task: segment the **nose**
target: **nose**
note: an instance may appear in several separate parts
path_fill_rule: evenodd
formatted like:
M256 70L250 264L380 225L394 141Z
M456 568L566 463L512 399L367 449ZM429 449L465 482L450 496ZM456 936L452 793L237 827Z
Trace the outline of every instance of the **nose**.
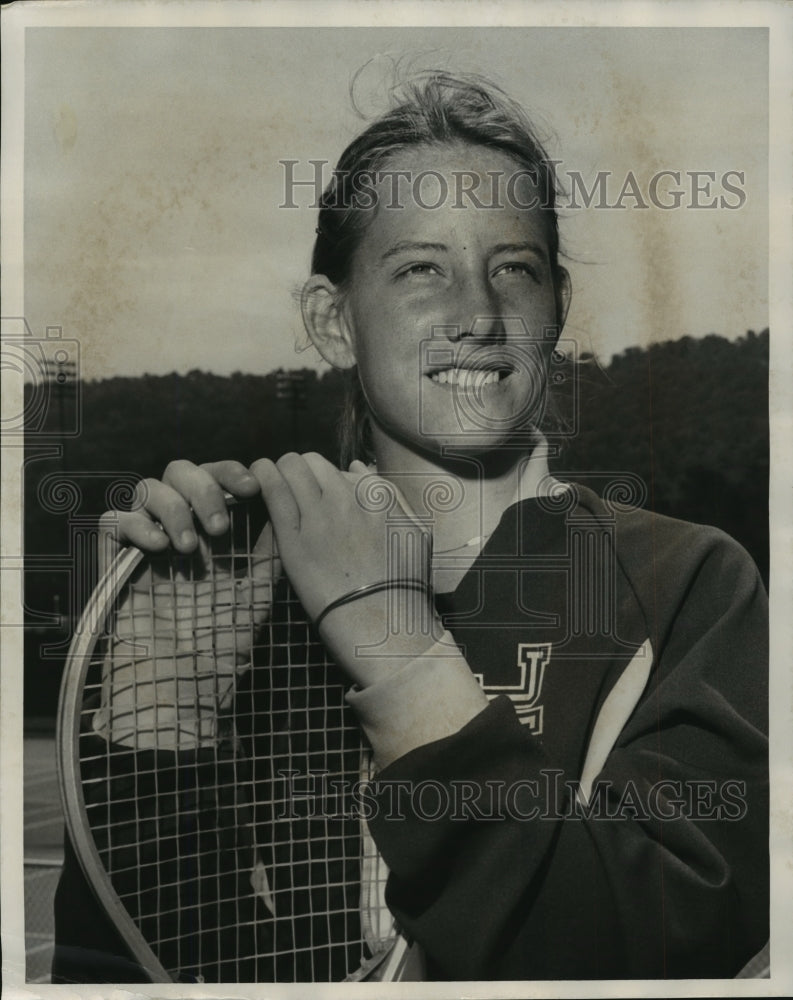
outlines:
M479 314L472 317L467 323L459 324L454 324L447 328L447 337L454 342L469 340L473 342L490 342L498 344L502 344L506 341L507 329L504 317L497 315L485 315Z
M456 342L466 339L476 341L502 343L506 340L507 328L498 298L489 282L481 277L468 274L466 278L455 290L455 302L453 308L458 320L449 324L444 331L449 340Z

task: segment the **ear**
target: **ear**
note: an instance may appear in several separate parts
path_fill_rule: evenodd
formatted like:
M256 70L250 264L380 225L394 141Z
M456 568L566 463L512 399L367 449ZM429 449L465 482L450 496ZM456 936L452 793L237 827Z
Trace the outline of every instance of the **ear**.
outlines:
M557 314L557 320L560 333L565 324L572 296L572 289L570 277L568 272L565 268L560 266L556 271L555 291Z
M312 342L324 359L336 369L346 369L355 365L356 361L352 336L348 321L341 307L341 296L338 289L326 276L317 274L310 277L303 287L301 297L301 310L305 328Z

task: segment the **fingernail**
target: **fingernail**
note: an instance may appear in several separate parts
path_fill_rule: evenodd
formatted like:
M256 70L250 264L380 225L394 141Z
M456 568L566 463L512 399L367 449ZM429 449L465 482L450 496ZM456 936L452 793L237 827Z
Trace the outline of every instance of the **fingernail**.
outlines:
M226 528L227 522L226 515L219 512L212 515L209 522L210 529L214 531L220 531Z
M191 530L184 530L180 537L181 544L186 547L194 545L197 541L197 535Z

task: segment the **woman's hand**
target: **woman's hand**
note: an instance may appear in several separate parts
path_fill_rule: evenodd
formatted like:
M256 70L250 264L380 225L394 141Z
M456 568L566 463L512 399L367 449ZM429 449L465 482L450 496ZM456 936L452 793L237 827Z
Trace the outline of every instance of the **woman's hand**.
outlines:
M229 516L223 490L241 497L258 495L258 483L239 463L224 462L198 467L186 461L169 464L162 482L148 479L140 485L140 505L130 513L114 512L103 517L103 550L108 558L125 541L153 553L133 577L118 608L114 636L104 661L102 703L93 727L110 740L136 746L186 749L213 742L218 738L218 715L232 702L237 676L249 669L251 650L258 630L269 616L274 585L281 573L269 524L256 542L250 560L229 561ZM158 559L157 553L169 549L169 540L182 558L174 565L172 551Z
M391 482L372 473L363 463L355 462L345 474L316 453L286 454L276 463L264 458L250 468L256 477L269 512L283 566L308 615L314 620L334 600L365 586L388 581L393 585L383 592L368 594L334 609L321 621L320 634L336 660L358 684L365 686L428 649L443 631L429 592L431 539L428 531L411 516L404 500ZM424 591L399 586L404 578L426 584Z
M198 545L197 523L209 537L223 535L229 528L229 519L225 497L226 491L241 500L255 497L259 492L259 485L254 476L238 461L222 461L198 466L188 461L180 460L169 463L161 481L149 477L138 484L132 511L108 511L100 520L100 572L104 570L120 548L129 543L151 553L164 552L171 544L179 553L188 554L194 552Z

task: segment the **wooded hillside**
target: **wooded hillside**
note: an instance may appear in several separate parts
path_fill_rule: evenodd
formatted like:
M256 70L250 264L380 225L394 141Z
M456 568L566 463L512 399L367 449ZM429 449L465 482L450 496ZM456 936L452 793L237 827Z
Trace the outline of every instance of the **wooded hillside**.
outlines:
M288 450L317 450L333 461L337 453L335 432L344 384L341 374L304 371L223 377L196 371L189 374L110 379L73 386L53 386L45 419L27 439L25 497L25 542L30 561L26 577L26 605L30 627L26 641L26 714L52 715L71 616L79 610L84 588L71 586L80 533L108 506L108 488L146 476L159 476L170 459L181 457L200 462L231 456L247 464L262 456L276 457ZM741 541L768 580L768 332L749 333L734 343L713 334L701 339L687 338L624 351L604 366L588 356L574 366L569 358L557 362L559 409L566 433L550 438L561 447L551 466L563 478L580 479L597 490L610 474L627 473L645 483L647 507L679 518L717 525ZM80 414L79 434L59 439L59 428L73 411ZM60 458L46 457L38 448L55 442L63 445ZM123 488L112 495L115 503L123 502Z

